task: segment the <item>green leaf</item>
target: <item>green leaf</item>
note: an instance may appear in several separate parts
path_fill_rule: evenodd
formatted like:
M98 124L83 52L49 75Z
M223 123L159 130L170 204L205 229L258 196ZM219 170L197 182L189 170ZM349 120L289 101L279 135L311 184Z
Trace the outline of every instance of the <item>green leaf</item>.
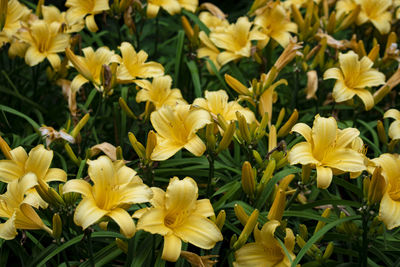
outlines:
M0 105L0 110L13 114L26 120L37 132L40 127L39 124L26 115L12 108L2 105Z
M195 97L201 97L202 95L201 83L200 82L199 72L196 64L195 61L187 61L186 63L190 71L194 88Z
M175 87L178 87L179 89L179 82L181 66L183 52L184 40L185 35L183 30L180 30L178 33L176 52L175 63L175 72L174 81Z

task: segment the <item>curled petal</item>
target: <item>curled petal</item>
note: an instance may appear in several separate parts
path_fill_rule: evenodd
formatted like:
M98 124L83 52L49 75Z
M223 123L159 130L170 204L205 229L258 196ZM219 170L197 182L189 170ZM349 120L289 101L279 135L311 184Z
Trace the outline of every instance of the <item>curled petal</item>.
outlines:
M162 255L162 259L173 262L175 262L178 260L181 250L182 241L179 238L173 234L169 234L165 236L164 237L164 245Z
M131 238L135 234L136 228L132 218L131 217L126 210L120 208L116 208L111 211L112 212L107 213L107 216L113 219L120 227L122 234L128 238Z
M320 188L324 189L328 188L332 180L332 171L330 168L326 167L319 166L315 169L317 169L317 187Z

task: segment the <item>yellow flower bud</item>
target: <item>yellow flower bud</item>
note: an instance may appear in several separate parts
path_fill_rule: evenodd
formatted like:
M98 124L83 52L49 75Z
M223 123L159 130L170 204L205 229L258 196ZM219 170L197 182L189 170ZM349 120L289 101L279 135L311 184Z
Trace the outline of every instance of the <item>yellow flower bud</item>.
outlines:
M227 121L225 120L221 114L218 114L217 117L217 121L218 125L222 128L222 130L226 131L226 130L228 127L229 126Z
M285 114L285 109L286 108L282 107L279 113L275 126L278 129L279 128L284 118Z
M238 238L238 240L234 243L233 248L235 250L236 250L243 246L246 242L248 238L253 231L254 227L256 226L259 214L259 210L255 209L250 216L243 230Z
M221 230L225 222L226 218L226 214L225 210L221 210L218 214L216 220L216 222L215 222L218 228Z
M251 93L248 88L239 81L233 77L228 74L225 74L224 76L225 80L229 86L233 89L238 93L242 95L252 96L251 95Z
M358 16L361 10L361 6L359 5L357 5L355 9L353 9L349 15L345 18L337 29L336 32L340 31L347 28L354 23Z
M382 121L378 120L377 123L377 130L380 141L384 144L387 145L387 140L388 142L386 134L384 127L382 123Z
M263 173L263 175L257 187L257 195L260 195L263 191L266 185L272 177L275 170L276 164L276 163L275 159L270 159L266 168Z
M268 142L268 150L269 152L276 148L277 146L277 141L276 128L273 124L270 128Z
M262 168L264 165L264 163L259 153L257 152L259 151L253 150L252 149L252 153L254 158L258 165L260 165Z
M147 137L147 142L145 151L147 160L151 160L151 155L153 151L157 144L157 138L156 133L152 130L150 130Z
M290 174L288 175L281 180L279 184L279 188L284 191L286 191L289 185L294 178L295 176L294 174Z
M296 242L299 247L302 248L306 245L306 243L303 238L299 235L296 235ZM314 253L310 250L312 249L308 249L306 253L309 256L314 258ZM315 246L314 244L313 246Z
M373 63L379 55L380 45L378 44L374 46L370 51L368 55L368 59L369 57Z
M300 224L299 227L299 233L303 240L308 240L308 230L306 225L302 224Z
M6 159L10 160L12 159L11 152L10 154L11 149L5 140L0 136L0 149L4 155Z
M326 225L326 223L322 221L318 221L317 225L314 231L314 234L318 232L320 229ZM321 217L326 218L328 218L330 214L331 210L332 209L328 208L326 209L325 209L321 216ZM319 240L322 239L322 236L321 236Z
M181 20L184 31L189 40L192 42L194 38L194 33L193 29L188 20L185 16L181 16Z
M64 147L66 152L67 152L67 154L74 163L78 166L80 165L80 161L76 156L71 147L69 144L70 143L65 143Z
M132 146L139 157L139 158L144 159L145 159L146 155L146 152L144 146L139 142L137 140L135 136L132 132L129 132L128 134L129 140Z
M255 197L254 196L255 191L256 183L254 172L250 163L251 162L246 161L243 163L242 170L242 187L244 192L251 198Z
M382 198L385 192L386 186L386 182L384 177L382 176L381 171L382 171L381 167L376 167L371 178L371 180L368 193L368 203L371 205L376 203L380 201Z
M70 134L73 138L76 138L79 133L84 126L88 121L90 117L89 113L87 113L78 123L75 127Z
M330 14L326 29L327 33L331 35L332 34L333 34L335 29L336 23L336 12L334 11L333 10Z
M296 23L299 27L299 29L303 29L304 25L304 20L298 8L293 4L292 3L291 7L293 18Z
M130 117L134 119L137 119L136 115L133 112L129 107L126 102L121 96L119 99L119 102L120 106L125 113Z
M231 122L227 127L223 134L222 138L220 142L216 151L217 154L226 149L230 144L233 138L236 128L236 126L234 122Z
M334 250L334 246L333 242L329 242L329 243L326 248L322 257L325 260L329 259L332 254Z
M53 231L52 229L53 236L56 240L60 238L62 233L62 222L61 218L58 213L54 213L52 221L53 221Z
M249 217L244 210L240 204L235 204L234 207L234 211L236 216L243 226L245 226L249 218Z
M248 127L247 122L244 116L238 111L237 110L236 115L238 121L239 127L239 131L242 138L247 144L249 144L251 143L251 139L250 132Z
M283 216L284 208L285 210L286 199L286 195L284 191L280 189L278 189L278 190L273 203L269 211L267 218L270 220L274 220L281 221Z
M230 240L230 248L233 248L234 244L236 243L238 239L236 234L233 234Z

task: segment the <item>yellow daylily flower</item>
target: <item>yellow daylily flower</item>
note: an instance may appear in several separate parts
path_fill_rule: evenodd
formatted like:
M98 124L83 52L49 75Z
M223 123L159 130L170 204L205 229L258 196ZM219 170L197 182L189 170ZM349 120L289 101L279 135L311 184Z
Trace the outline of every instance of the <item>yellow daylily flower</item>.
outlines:
M395 109L391 109L387 111L386 111L384 115L384 118L391 118L395 119L395 121L391 123L390 127L389 128L389 137L394 140L396 140L400 139L400 111L399 111Z
M178 1L176 0L147 0L147 8L146 13L147 17L151 18L155 18L157 15L161 7L165 10L171 15L173 15L179 13L181 9L181 7Z
M158 109L165 105L174 106L178 103L186 104L186 103L182 96L181 92L178 88L171 89L172 79L168 74L167 76L157 77L153 78L153 81L151 82L147 80L137 80L136 83L138 86L142 88L136 95L136 101L141 102L148 101L154 104L155 108Z
M217 59L221 66L226 64L231 61L244 57L250 57L251 53L251 40L264 40L267 36L254 28L251 31L252 24L247 17L240 17L235 24L230 25L222 31L214 32L210 32L210 39L216 46L226 50L218 55Z
M60 11L57 7L53 6L48 6L42 5L41 9L44 21L49 24L54 23L58 23L61 27L65 27L65 32L67 33L71 33L80 32L84 27L85 26L83 18L80 20L72 22L72 23L68 21L66 16L66 12L60 12Z
M324 74L324 79L337 79L333 89L333 96L336 102L343 102L352 99L356 94L363 102L366 110L370 110L374 105L374 100L372 94L365 88L381 85L385 83L385 75L377 70L372 68L373 62L366 56L359 60L358 59L358 55L352 51L347 52L349 53L339 55L340 68L329 68Z
M205 90L205 98L196 98L193 103L194 106L198 106L210 112L212 116L217 117L217 115L221 115L226 121L237 120L236 112L239 111L246 119L247 123L251 123L256 120L255 116L253 112L247 108L242 107L237 101L232 101L228 102L229 98L225 90L213 91L209 91Z
M260 47L265 47L268 43L270 38L274 39L277 42L283 47L287 46L291 37L290 33L297 33L297 24L291 22L283 6L279 2L275 2L268 5L264 8L261 13L257 15L254 21L254 24L260 26L262 31L267 37L263 40L259 40Z
M312 129L307 125L303 123L298 123L292 128L292 132L296 132L302 135L306 140L306 142L301 142L292 147L288 155L288 160L292 165L296 164L309 165L316 169L317 173L317 187L325 189L330 185L333 174L338 174L344 172L359 172L366 169L364 162L364 155L353 149L353 142L359 142L358 136L360 132L354 128L347 128L343 130L338 129L336 120L333 117L325 118L316 115Z
M54 23L49 24L42 20L37 20L32 22L30 28L25 31L20 33L19 38L30 45L25 54L25 62L30 66L34 66L38 64L47 58L54 69L56 69L61 65L61 61L57 53L64 52L65 48L69 46L69 34L60 33L60 24Z
M181 149L185 148L196 156L201 156L206 149L206 147L202 140L196 135L197 130L201 129L207 124L211 122L209 113L205 110L201 109L192 109L190 105L183 104L179 104L174 107L164 106L151 114L151 122L154 128L157 132L157 144L151 155L151 159L155 161L160 161L168 159Z
M282 267L287 266L287 267L291 266L290 260L285 253L283 248L277 240L274 235L276 228L280 226L280 222L276 220L272 220L265 223L260 231L256 225L253 232L255 240L255 243L248 243L235 252L236 261L233 263L235 267L257 266L261 267L278 266ZM293 251L295 244L295 238L291 229L286 228L286 236L284 240L284 244L292 260L295 258Z
M159 234L164 236L164 245L162 255L162 259L174 262L180 257L182 241L187 242L204 249L210 249L215 246L216 242L224 240L218 226L206 217L214 216L214 212L209 199L204 199L198 200L198 188L196 183L192 178L187 177L182 180L176 177L170 179L166 192L158 188L152 188L153 192L153 199L152 203L153 207L142 211L134 216L139 218L137 225L138 228L153 234Z
M50 233L51 231L41 220L30 205L29 195L27 195L30 190L34 190L34 186L38 185L36 176L31 171L18 180L14 180L7 184L7 190L5 194L0 195L0 217L9 219L4 224L0 224L0 237L7 240L14 239L17 234L16 229L22 229L31 230L42 229Z
M0 32L0 47L4 45L6 43L10 43L13 38L13 37L21 27L21 21L24 17L28 16L31 12L27 7L20 3L16 0L11 0L9 1L8 2L7 11L3 28Z
M164 75L164 70L163 66L159 63L151 61L149 62L145 62L148 56L145 51L141 50L137 53L131 44L127 42L123 42L120 47L122 57L116 56L117 60L120 64L117 70L117 79L120 81L129 83L133 81L138 78L147 78L156 77Z
M31 174L35 176L37 180L41 180L46 183L53 181L65 182L67 178L67 175L64 170L57 168L50 168L53 156L53 151L45 149L43 145L38 145L30 151L29 156L22 147L18 147L10 151L11 158L6 160L0 160L0 181L7 183L11 183L20 179L28 174ZM27 192L27 199L24 201L35 207L46 207L47 205L38 194L35 189L32 189Z
M369 21L376 27L381 34L386 34L390 31L392 15L388 10L392 5L392 0L358 0L357 3L361 5L361 10L357 18L357 24L360 25L365 23Z
M80 226L84 229L96 223L103 218L108 217L115 221L120 227L122 234L129 238L133 236L135 232L135 225L127 210L132 204L148 202L152 197L152 190L144 184L133 169L126 167L122 161L117 161L113 163L107 156L102 156L95 160L87 162L89 166L88 170L89 178L93 181L93 185L82 179L69 180L63 187L63 194L71 192L75 192L81 194L82 198L74 213L74 221L76 225Z
M108 0L87 0L83 1L79 0L67 0L65 6L69 8L66 13L66 18L69 23L73 24L80 21L85 18L86 25L89 30L95 33L98 29L94 16L104 11L109 10Z
M383 196L380 203L379 216L389 230L394 228L400 226L400 155L396 154L389 154L383 154L378 158L372 159L372 162L382 167L382 175L384 176L386 183L386 188Z
M357 4L356 0L339 0L336 4L335 8L336 10L336 19L338 20L344 16L345 14L349 14L352 11L356 9L357 5Z
M88 82L92 82L95 87L98 91L102 92L104 89L101 84L101 72L104 65L108 65L114 60L115 56L114 52L107 47L101 47L94 51L92 47L87 47L82 49L84 57L73 54L71 50L66 49L66 53L73 66L79 71L79 74L75 76L71 83L71 88L72 92L77 92L83 84Z

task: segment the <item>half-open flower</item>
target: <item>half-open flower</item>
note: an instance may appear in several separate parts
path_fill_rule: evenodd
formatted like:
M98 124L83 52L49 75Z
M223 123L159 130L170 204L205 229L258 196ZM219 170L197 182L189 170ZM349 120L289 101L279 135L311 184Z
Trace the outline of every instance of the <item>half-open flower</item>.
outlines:
M290 164L295 164L310 165L316 168L317 172L317 184L319 188L328 188L331 182L333 174L339 174L343 172L359 172L366 169L364 162L364 155L353 148L352 144L359 141L358 137L359 131L354 128L347 128L343 130L338 129L336 120L332 117L324 118L317 115L314 120L314 124L312 129L307 125L303 123L296 124L291 130L298 133L306 139L306 142L301 142L295 145L290 151L288 157Z
M150 188L146 186L136 174L134 170L125 166L122 161L117 161L113 163L107 156L100 156L97 160L89 161L88 173L93 183L93 185L82 179L76 179L68 181L63 187L63 193L74 192L81 194L82 199L75 211L74 218L74 222L84 229L96 223L100 220L107 217L115 221L119 226L122 233L127 237L132 237L135 232L135 225L127 210L132 204L148 202L152 197L152 192Z
M216 242L221 241L223 238L219 229L208 217L215 215L209 199L197 200L198 196L198 188L196 183L192 178L187 177L180 181L178 177L173 177L168 186L166 192L158 188L152 188L154 195L152 203L153 207L138 214L134 217L139 217L138 228L149 232L153 234L159 234L164 236L164 246L162 254L162 259L175 262L179 257L181 250L182 242L188 242L198 247L205 249L210 249L215 246Z

